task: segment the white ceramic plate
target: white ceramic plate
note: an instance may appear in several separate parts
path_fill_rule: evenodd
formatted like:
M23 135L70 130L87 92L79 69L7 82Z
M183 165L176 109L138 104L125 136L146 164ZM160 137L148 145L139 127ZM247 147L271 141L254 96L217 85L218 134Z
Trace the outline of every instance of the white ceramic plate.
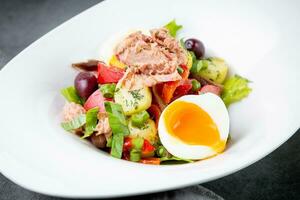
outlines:
M145 193L171 189L204 182L224 176L246 167L271 152L284 142L299 128L300 120L299 92L300 80L299 40L300 28L298 23L300 2L295 0L287 2L283 1L220 1L214 0L190 1L128 0L124 1L110 0L93 7L65 23L38 40L12 60L0 73L1 114L0 149L0 169L3 174L16 183L28 189L47 194L68 197L112 197ZM245 100L230 107L232 141L224 153L216 157L192 164L169 166L152 166L132 163L112 158L76 137L62 130L59 124L60 113L64 100L59 93L60 89L72 84L75 73L70 67L70 63L89 58L98 58L99 47L111 35L118 31L138 27L150 28L161 26L174 18L185 27L179 36L193 36L201 39L208 48L210 53L225 58L237 73L252 80L253 93Z

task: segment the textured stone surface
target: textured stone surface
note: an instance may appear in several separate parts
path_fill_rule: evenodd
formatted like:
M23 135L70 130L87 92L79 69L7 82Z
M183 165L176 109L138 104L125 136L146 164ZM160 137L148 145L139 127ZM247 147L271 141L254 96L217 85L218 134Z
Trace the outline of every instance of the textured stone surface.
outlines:
M203 185L226 199L231 200L261 199L268 200L274 199L283 200L300 200L300 131L299 131L287 142L271 154L262 160L241 171L223 178L204 184ZM84 1L76 0L29 0L25 1L11 0L0 0L0 66L6 63L31 43L61 23L91 6L101 1L99 0L88 0ZM31 192L16 185L0 174L0 200L7 200L35 199L46 200L57 200L61 198L49 197ZM169 192L135 197L125 199L199 199L206 192L211 193L200 187L191 187L184 190L178 190ZM212 199L217 199L212 193Z

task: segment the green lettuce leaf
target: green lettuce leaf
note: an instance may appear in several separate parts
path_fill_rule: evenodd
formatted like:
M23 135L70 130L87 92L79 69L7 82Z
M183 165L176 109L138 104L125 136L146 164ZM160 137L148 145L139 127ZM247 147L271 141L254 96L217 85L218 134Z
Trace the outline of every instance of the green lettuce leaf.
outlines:
M163 145L161 145L157 147L156 151L156 155L159 157L160 157L161 164L174 164L191 163L195 161L187 159L182 159L172 155L172 154L169 153Z
M84 114L82 114L80 115L72 120L73 121L67 122L65 122L61 123L61 126L67 131L69 131L77 129L84 125L86 122L86 115Z
M82 105L83 103L82 99L81 99L77 93L77 92L74 86L69 86L71 87L64 88L61 90L61 94L65 97L67 101L76 103Z
M84 136L82 136L82 138L86 138L90 136L91 136L95 129L97 125L98 118L97 117L99 110L99 109L100 108L97 107L93 108L87 111L86 116L86 123Z
M165 27L165 28L169 30L169 32L172 37L176 37L177 31L181 29L182 27L182 25L178 25L175 20L175 19L171 21L163 27Z
M122 157L122 153L124 138L124 136L129 135L129 133L130 133L128 128L126 119L121 105L111 102L105 102L105 108L108 115L109 124L112 130L113 136L112 135L111 150L111 154L113 157L120 158Z
M111 155L116 158L121 158L122 156L123 146L124 140L124 136L120 134L114 134L112 137L111 151Z
M238 75L234 75L234 76L225 81L224 85L224 89L221 97L222 97L223 100L226 106L228 106L233 103L241 100L249 95L249 93L253 90L249 87L248 86L249 80L246 79Z

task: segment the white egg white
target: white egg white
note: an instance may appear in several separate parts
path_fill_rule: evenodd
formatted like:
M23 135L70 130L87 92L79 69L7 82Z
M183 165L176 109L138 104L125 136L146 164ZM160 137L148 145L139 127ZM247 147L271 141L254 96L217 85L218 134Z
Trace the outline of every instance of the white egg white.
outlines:
M218 153L212 148L208 146L198 145L192 145L185 143L178 138L173 136L168 132L166 127L164 117L165 119L165 111L169 108L167 107L163 112L159 121L158 131L160 139L163 145L171 154L180 158L186 159L190 159L194 160L203 159L216 155ZM187 95L180 98L174 101L183 101L192 103L200 107L207 112L214 122L218 128L221 140L226 141L228 137L229 131L229 115L227 109L225 105L220 97L214 94L210 93L206 93L201 95Z

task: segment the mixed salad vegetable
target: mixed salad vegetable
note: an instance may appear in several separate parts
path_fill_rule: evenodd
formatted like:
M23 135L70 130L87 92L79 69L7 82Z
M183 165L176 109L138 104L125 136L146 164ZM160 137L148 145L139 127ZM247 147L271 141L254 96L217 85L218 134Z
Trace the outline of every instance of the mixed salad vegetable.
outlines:
M124 47L112 56L108 63L98 60L90 60L86 62L76 63L72 65L78 72L73 85L62 89L61 93L67 101L63 111L62 128L92 142L96 147L108 152L112 157L147 164L185 163L195 161L191 159L180 158L171 154L160 141L158 128L161 114L166 107L180 97L187 95L200 95L208 92L219 96L227 107L231 104L247 97L251 90L248 86L249 80L237 75L228 78L228 66L223 59L214 57L206 57L204 44L199 40L195 38L176 40L177 33L182 27L173 20L162 28L163 32L158 32L154 39L139 34L133 39L129 38L131 42L139 37L144 44L155 48L160 45L159 53L163 52L164 57L160 60L171 57L170 62L177 59L179 64L176 69L165 72L164 65L156 65L152 63L151 58L142 67L131 66L123 60L129 57L131 52L127 49L134 46ZM154 81L143 83L150 75ZM174 44L178 46L176 55L172 49ZM177 55L184 56L183 61L178 61ZM168 40L175 43L161 44L160 41L166 42ZM155 67L164 73L152 71ZM144 56L151 51L147 47ZM167 39L160 40L163 36ZM134 79L141 76L141 79Z

